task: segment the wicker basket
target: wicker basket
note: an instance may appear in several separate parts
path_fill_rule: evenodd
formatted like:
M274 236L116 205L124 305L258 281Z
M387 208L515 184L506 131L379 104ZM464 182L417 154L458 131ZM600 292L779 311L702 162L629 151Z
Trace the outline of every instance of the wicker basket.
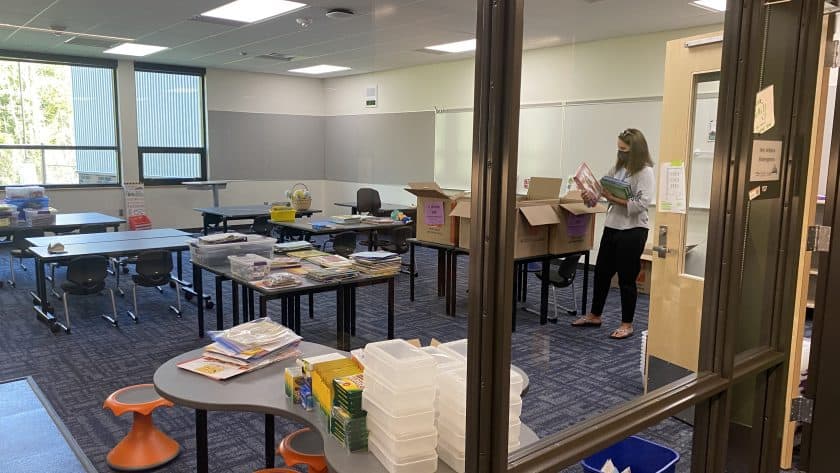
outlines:
M301 183L297 183L291 188L290 193L291 193L290 198L291 206L296 210L302 211L307 210L310 208L312 200L311 197L295 197L294 192L300 188L297 186L301 186L303 190L309 192L308 188L305 184Z

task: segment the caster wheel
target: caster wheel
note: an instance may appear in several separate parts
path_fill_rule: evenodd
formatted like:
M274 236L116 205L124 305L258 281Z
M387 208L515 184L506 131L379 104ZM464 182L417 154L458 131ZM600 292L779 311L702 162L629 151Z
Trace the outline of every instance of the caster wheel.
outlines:
M205 306L206 309L211 309L214 307L214 303L215 302L207 300L209 301L206 301Z
M184 296L187 301L191 301L192 300L194 295L192 293L186 292L184 295Z
M176 286L175 282L170 281L169 284L170 288L175 288Z

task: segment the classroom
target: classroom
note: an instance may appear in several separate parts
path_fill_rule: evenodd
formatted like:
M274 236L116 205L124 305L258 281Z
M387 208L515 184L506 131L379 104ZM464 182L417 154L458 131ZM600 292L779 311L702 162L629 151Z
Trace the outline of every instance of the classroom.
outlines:
M831 444L840 385L829 370L840 354L840 325L830 316L840 271L831 271L832 222L840 216L840 121L836 116L838 2L740 0L274 0L3 0L0 9L0 328L0 472L447 472L742 473L835 471Z

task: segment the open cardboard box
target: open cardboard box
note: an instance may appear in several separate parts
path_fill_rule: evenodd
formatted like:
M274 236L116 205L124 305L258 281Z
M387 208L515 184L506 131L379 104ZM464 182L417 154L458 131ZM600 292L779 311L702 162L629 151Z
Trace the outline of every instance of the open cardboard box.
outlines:
M417 197L416 237L418 240L447 245L458 245L458 218L450 216L456 201L464 193L448 193L444 191L434 182L413 182L405 190Z
M552 227L550 232L548 252L552 254L562 254L590 250L594 245L595 223L595 214L607 212L607 206L599 204L594 207L589 207L584 203L579 191L569 191L564 197L560 198L555 210L557 216L558 224Z

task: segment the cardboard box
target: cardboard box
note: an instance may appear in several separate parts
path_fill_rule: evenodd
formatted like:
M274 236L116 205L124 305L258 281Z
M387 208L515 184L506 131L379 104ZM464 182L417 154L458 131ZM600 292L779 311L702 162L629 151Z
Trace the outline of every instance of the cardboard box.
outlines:
M449 215L454 208L456 201L463 193L445 193L435 182L419 182L417 183L409 183L409 187L404 189L417 197L416 237L418 240L449 245L458 245L458 218Z
M607 207L599 204L594 207L588 207L580 196L579 191L572 191L562 198L554 209L557 215L558 224L551 227L548 252L552 254L564 254L589 250L594 246L595 224L595 214L607 212Z
M457 202L450 216L458 218L459 222L458 225L459 229L458 244L459 248L470 249L470 241L471 233L470 228L471 200L468 198L460 198Z
M639 294L650 294L652 270L652 253L650 249L646 249L641 258L641 269L636 280L636 286ZM617 274L612 278L611 287L619 287Z

